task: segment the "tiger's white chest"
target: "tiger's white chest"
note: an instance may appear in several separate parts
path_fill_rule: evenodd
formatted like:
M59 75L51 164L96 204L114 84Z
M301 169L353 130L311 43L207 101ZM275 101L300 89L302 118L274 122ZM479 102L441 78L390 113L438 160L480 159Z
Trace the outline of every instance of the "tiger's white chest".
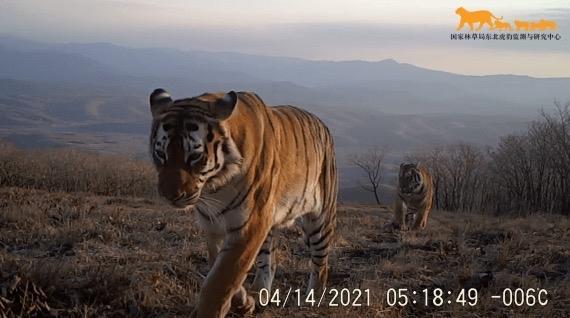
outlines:
M208 232L220 235L226 234L227 230L238 226L247 220L248 214L243 208L243 204L239 205L244 190L232 184L228 184L217 191L213 193L207 193L203 194L199 202L195 207L193 212L197 222L202 229Z
M204 194L199 202L193 212L200 227L204 230L211 233L221 235L225 234L229 230L245 223L251 211L246 210L245 205L235 206L236 202L239 202L245 190L237 187L232 184L228 184L214 193ZM315 185L304 190L293 188L285 194L278 200L274 210L270 212L273 216L273 224L275 228L283 228L292 226L297 218L307 213L320 211L322 204L322 200L319 187Z

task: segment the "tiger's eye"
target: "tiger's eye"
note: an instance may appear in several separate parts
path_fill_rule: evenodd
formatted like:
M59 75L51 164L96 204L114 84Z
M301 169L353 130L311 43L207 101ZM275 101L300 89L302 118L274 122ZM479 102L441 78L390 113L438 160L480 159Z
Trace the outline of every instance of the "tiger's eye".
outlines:
M173 127L169 124L164 124L163 127L164 130L167 131L171 129Z
M186 123L185 126L186 130L191 131L197 131L199 129L198 125L197 125L193 123Z
M201 156L201 153L195 152L197 153L194 153L190 154L188 160L191 162L197 159Z

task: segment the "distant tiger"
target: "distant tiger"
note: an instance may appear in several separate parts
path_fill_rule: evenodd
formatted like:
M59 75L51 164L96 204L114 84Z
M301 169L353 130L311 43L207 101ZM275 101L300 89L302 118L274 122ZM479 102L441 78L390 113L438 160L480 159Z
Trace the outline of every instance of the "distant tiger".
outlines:
M335 228L338 185L333 139L327 127L313 114L292 106L268 107L256 94L247 92L208 93L195 97L173 101L166 91L157 88L149 97L153 119L149 148L158 173L158 192L177 207L192 211L206 234L211 268L201 288L199 299L192 316L203 317L224 317L230 309L239 313L252 312L256 304L243 286L247 273L257 259L257 267L253 285L254 289L271 289L276 267L273 245L275 230L292 225L298 218L310 251L312 268L308 285L309 289L323 290L328 276L328 256Z
M431 175L423 165L410 163L402 163L400 166L397 193L394 210L395 216L394 226L403 229L411 227L408 225L413 224L411 228L415 230L418 229L424 229L427 225L427 221L432 207L433 197L433 184Z

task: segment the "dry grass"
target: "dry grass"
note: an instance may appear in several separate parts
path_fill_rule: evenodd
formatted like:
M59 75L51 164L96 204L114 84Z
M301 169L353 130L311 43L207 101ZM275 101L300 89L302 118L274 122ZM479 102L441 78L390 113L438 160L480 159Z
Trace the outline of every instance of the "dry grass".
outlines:
M162 317L186 317L192 309L199 286L208 269L204 237L195 227L191 216L148 199L100 196L4 187L0 189L0 312L8 316L118 317L127 316ZM331 261L330 288L370 288L372 296L371 306L356 308L317 308L289 306L282 308L266 308L257 312L259 316L295 317L567 317L570 307L570 288L568 272L570 265L569 238L570 220L558 215L536 215L523 218L497 218L472 214L434 212L427 230L420 233L383 231L383 224L389 220L389 213L365 206L344 206L339 209L337 238ZM403 308L387 306L385 293L389 288L432 289L437 287L452 290L468 287L479 288L479 303L474 307L465 307L455 304L438 307L411 304ZM287 290L291 287L305 289L308 278L308 257L298 229L292 228L282 234L277 246L279 263L274 287ZM544 307L505 307L489 297L507 287L544 288L549 291L549 304ZM491 272L494 278L486 281L478 279L477 273Z
M156 178L154 170L150 164L115 155L104 155L80 151L71 149L33 150L20 150L0 141L0 186L13 186L54 191L77 192L87 192L102 195L150 197L156 197Z

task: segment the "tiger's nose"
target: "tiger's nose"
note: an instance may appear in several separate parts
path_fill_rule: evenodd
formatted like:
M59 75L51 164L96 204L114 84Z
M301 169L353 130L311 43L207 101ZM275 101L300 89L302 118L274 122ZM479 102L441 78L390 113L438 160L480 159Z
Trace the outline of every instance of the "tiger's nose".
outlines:
M182 199L186 196L186 192L182 191L183 192L180 192L171 199L171 201L175 202Z
M160 191L161 196L162 196L166 199L171 202L174 202L183 198L186 194L186 192L182 191L167 191L161 190L163 191Z

